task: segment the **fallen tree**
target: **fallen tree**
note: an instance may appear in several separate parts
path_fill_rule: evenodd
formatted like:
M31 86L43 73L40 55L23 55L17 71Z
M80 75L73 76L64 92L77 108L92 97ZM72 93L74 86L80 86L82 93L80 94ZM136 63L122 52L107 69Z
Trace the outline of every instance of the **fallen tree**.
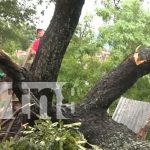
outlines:
M150 145L146 142L137 142L136 134L135 134L125 126L117 123L112 120L107 114L107 110L112 103L114 101L118 98L127 90L141 77L149 73L150 71L150 49L140 49L136 51L131 53L120 65L109 73L90 90L87 95L81 103L81 104L76 105L75 114L70 113L70 109L64 108L64 116L69 118L66 122L76 122L80 121L82 124L80 130L85 136L88 141L93 144L99 145L105 149L150 149ZM42 41L40 45L39 50L29 71L24 69L12 62L10 58L2 51L0 53L0 66L7 75L12 79L13 83L13 89L18 98L21 100L21 96L25 91L21 90L20 84L22 81L51 82L56 82L59 71L64 54L76 27L80 16L84 0L56 0L56 6L55 10L54 15ZM51 90L47 90L44 94L48 95L48 109L49 113L52 117L52 119L56 119L54 113L56 113L52 105L52 98L53 94ZM39 97L33 92L31 96L32 103L38 102ZM31 107L32 111L38 113L39 109L37 103ZM26 118L24 121L28 121ZM34 120L34 117L31 119Z

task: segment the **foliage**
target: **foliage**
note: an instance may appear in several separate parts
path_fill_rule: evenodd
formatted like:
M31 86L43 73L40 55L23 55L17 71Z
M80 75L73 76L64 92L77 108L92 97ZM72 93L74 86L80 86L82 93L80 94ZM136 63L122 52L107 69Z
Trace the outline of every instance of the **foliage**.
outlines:
M149 91L150 87L150 75L145 75L147 76L142 77L142 79L138 80L136 84L129 90L125 93L125 96L128 97L132 98L136 100L141 100L141 101L143 100L149 102L150 102L150 95Z
M35 16L34 16L36 12L35 5L30 2L32 1L28 0L23 1L17 0L2 0L4 1L0 1L0 44L0 48L5 50L6 52L10 53L14 53L14 50L18 49L22 49L25 50L29 45L30 42L31 44L31 40L33 37L34 36L30 34L33 33L33 21L35 24Z
M35 27L27 25L28 24L23 24L22 26L18 27L17 27L14 25L12 25L12 28L7 28L5 31L5 36L1 35L2 39L1 40L1 48L5 50L8 53L12 54L16 51L15 50L21 49L22 50L26 50L28 48L32 41L35 37Z
M142 4L140 0L133 0L129 1L127 0L123 0L121 4L120 9L116 9L116 7L108 5L107 6L106 8L98 9L97 12L98 15L103 17L103 19L106 23L105 25L100 28L100 33L99 37L101 40L99 44L103 46L106 42L107 43L111 46L112 52L118 55L118 52L121 55L127 56L131 50L133 50L140 45L143 46L150 46L150 36L149 38L150 30L149 31L150 24L149 19L150 15L148 12L143 9Z
M150 130L149 128L146 136L146 140L150 141Z
M135 51L135 50L140 44L141 46L142 47L149 47L150 45L150 22L149 20L150 16L149 12L148 12L143 8L142 1L138 0L126 0L120 1L119 7L114 6L112 0L104 0L104 4L102 8L97 9L97 15L101 17L105 23L104 25L100 27L99 40L99 46L103 47L106 43L110 46L111 52L112 53L111 58L114 63L111 67L112 68L116 67L120 62L126 58L131 51ZM125 92L125 96L136 99L142 100L146 100L150 99L149 89L150 87L149 80L149 76L146 76L141 79L126 93Z
M20 27L24 25L24 23L28 23L32 21L33 23L33 15L36 13L34 5L29 5L29 0L23 1L22 2L18 0L3 0L5 1L0 1L0 21L1 19L0 26L0 37L3 42L3 37L5 40L5 36L8 37L9 37L8 35L10 34L10 38L13 33L14 26L15 28Z
M8 141L4 142L0 144L0 149L5 150L25 150L29 149L36 150L86 150L85 145L86 144L88 144L91 148L92 149L99 150L101 149L93 145L87 143L82 134L78 131L78 127L80 126L80 123L76 123L64 125L62 121L53 123L49 120L38 120L35 125L34 128L30 127L27 128L26 131L22 132L26 135L18 140L15 140L11 139Z
M70 44L68 48L62 63L60 71L58 80L62 82L67 82L67 84L63 87L63 91L64 99L67 101L74 101L79 102L87 92L93 85L99 77L100 75L101 64L98 58L95 57L95 53L100 50L99 49L96 44L96 40L94 37L93 31L91 25L90 25L92 18L91 16L86 16L83 23L78 25L78 26Z
M15 50L21 49L22 50L26 50L29 46L35 37L35 27L27 25L28 24L25 24L19 27L15 27L14 25L13 29L8 29L6 32L6 36L3 37L3 41L0 46L2 48L0 49L4 49L7 53L13 54Z
M1 20L5 20L9 22L13 22L18 23L23 22L27 20L31 20L31 15L35 14L36 12L34 6L29 5L29 1L31 0L22 1L16 0L2 0L4 1L0 1L0 18Z

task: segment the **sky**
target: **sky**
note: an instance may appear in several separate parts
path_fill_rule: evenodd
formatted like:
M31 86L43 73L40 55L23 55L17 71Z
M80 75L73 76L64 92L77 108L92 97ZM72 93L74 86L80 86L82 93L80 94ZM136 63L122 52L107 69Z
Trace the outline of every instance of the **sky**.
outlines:
M103 24L103 22L101 18L96 16L95 11L96 8L102 5L100 3L101 0L97 0L97 3L95 3L95 0L85 0L85 3L82 10L81 16L79 22L82 22L85 15L90 15L94 16L93 20L92 20L91 24L94 30L94 32L97 32L99 27L99 26ZM54 9L55 7L53 3L51 3L47 9L44 14L44 16L43 16L39 13L37 14L37 18L38 17L40 21L37 25L37 27L44 27L46 29L48 26L53 15ZM150 12L150 0L144 0L144 4L143 7ZM46 6L44 3L43 6L38 6L37 8L38 12L41 12Z
M98 16L97 18L94 11L97 6L98 8L98 2L96 5L94 0L85 0L85 3L83 7L80 19L80 22L82 22L85 15L92 15L94 16L93 20L91 24L93 27L95 31L97 31L99 26L102 22L100 18ZM46 28L47 28L53 15L54 9L55 7L53 3L51 3L47 9L44 14L44 16L43 16L39 13L37 14L37 18L38 17L40 21L37 25L37 27L41 27L39 26ZM39 6L38 7L38 12L41 12L44 7L45 9L45 5L41 6L43 7Z
M143 7L149 11L150 13L150 0L144 0L144 2Z

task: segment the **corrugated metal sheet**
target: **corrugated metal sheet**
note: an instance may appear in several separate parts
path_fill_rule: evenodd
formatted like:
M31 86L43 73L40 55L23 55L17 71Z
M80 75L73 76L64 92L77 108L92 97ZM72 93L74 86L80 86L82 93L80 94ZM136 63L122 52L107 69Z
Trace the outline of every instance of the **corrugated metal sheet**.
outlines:
M146 122L150 116L150 103L146 102L139 101L135 100L128 99L124 97L121 97L118 104L116 109L112 117L112 119L119 123L121 123L125 125L130 129L136 133L138 133L141 127L142 129L146 123Z

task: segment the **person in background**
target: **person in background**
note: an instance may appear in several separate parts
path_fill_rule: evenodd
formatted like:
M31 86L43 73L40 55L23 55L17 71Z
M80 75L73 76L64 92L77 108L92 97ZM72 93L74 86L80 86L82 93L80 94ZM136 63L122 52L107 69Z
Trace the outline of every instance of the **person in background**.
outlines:
M42 28L37 28L36 32L37 36L37 39L34 40L32 44L31 48L28 49L27 57L26 57L25 61L24 61L22 66L25 67L29 62L29 65L35 56L36 54L37 53L41 38L42 38L45 32L46 31Z

